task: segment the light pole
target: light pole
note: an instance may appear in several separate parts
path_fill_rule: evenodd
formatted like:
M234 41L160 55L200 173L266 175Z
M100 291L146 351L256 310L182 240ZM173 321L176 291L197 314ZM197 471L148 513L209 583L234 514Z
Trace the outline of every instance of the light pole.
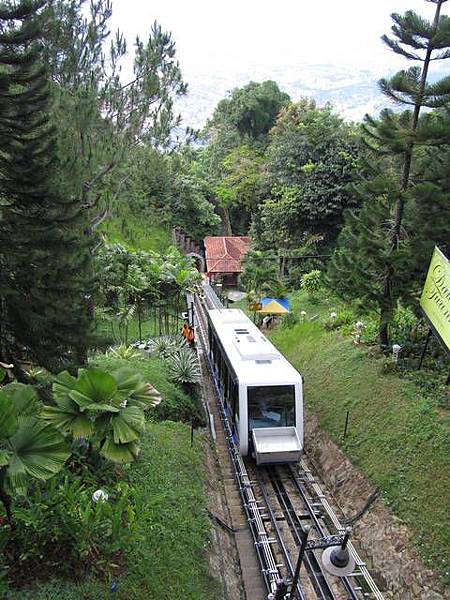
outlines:
M293 579L289 596L290 599L294 599L296 590L298 583L300 572L301 566L307 546L310 527L306 526L302 532L300 549L297 561Z
M402 347L398 344L394 344L392 347L392 360L394 363L398 363L399 355L401 348Z
M355 567L355 561L349 551L347 546L351 531L351 528L347 528L344 534L332 535L323 537L316 540L308 540L310 529L307 525L302 532L301 543L299 553L290 591L287 597L290 600L294 600L299 579L300 571L305 552L318 549L324 549L322 556L322 563L325 570L329 573L336 576L343 577L347 576L352 573Z

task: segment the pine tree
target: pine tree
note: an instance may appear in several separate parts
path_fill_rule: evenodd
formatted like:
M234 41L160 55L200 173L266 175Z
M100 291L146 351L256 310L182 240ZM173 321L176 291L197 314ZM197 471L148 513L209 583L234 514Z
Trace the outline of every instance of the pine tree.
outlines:
M366 142L374 152L385 157L378 160L372 185L364 183L361 188L366 194L366 206L359 216L371 222L370 207L378 203L379 183L384 178L384 186L389 189L389 209L385 216L387 250L379 256L378 266L382 270L372 274L373 286L373 297L380 311L380 342L382 347L389 346L388 328L397 299L410 296L412 280L403 274L406 263L411 269L412 257L406 259L413 246L412 238L419 239L425 231L421 228L409 231L405 218L405 209L411 201L425 203L419 208L423 215L431 198L424 189L421 199L417 183L426 181L426 173L418 167L416 159L427 147L441 148L450 141L450 131L448 121L442 108L450 103L450 76L433 83L428 82L431 62L450 58L450 18L440 14L442 6L447 0L426 0L435 5L434 20L430 22L409 10L403 15L393 14L393 37L383 36L383 41L396 53L420 65L399 72L390 79L383 79L379 82L381 90L397 104L408 107L403 113L399 114L387 109L382 112L379 119L367 116L364 127ZM354 262L364 261L373 254L376 244L369 236L364 244L358 244L359 254L352 257ZM338 265L345 267L341 260L334 262L330 272L335 283L338 276ZM344 252L344 237L340 238L340 254ZM433 113L420 114L423 108L433 109ZM340 277L348 278L348 271L340 272ZM351 295L359 294L357 286ZM387 171L384 175L379 175L383 169Z
M378 123L368 117L366 131L379 145L382 150L387 150L395 154L400 150L401 163L401 172L397 197L395 203L394 223L389 238L391 259L387 263L384 274L383 299L381 303L383 307L380 328L380 341L383 346L388 346L388 325L394 305L394 298L392 292L396 275L395 254L401 249L403 216L410 186L414 149L417 144L423 145L430 141L436 143L435 130L427 132L426 126L427 120L422 120L423 127L419 129L419 117L422 107L437 108L445 106L450 100L450 77L446 77L434 83L428 83L429 72L432 61L450 59L450 18L440 14L442 6L447 0L426 0L436 5L433 22L429 22L412 11L407 11L404 15L392 14L394 23L392 30L394 37L383 36L383 41L396 53L410 60L422 64L399 72L391 78L380 80L380 88L387 96L400 105L413 107L406 114L407 125L401 120L394 120L391 111L385 111ZM448 139L448 131L443 131L442 143Z
M55 131L51 121L50 93L46 68L41 64L43 12L47 0L22 0L16 3L0 3L0 196L1 200L0 241L1 357L17 367L24 356L38 364L54 370L65 362L80 362L85 352L85 341L90 319L85 298L90 259L87 236L83 235L86 220L75 198L58 194L58 167Z

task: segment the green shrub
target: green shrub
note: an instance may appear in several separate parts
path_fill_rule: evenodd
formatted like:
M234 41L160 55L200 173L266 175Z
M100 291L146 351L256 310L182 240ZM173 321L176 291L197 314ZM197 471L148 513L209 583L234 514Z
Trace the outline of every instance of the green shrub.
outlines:
M321 287L321 270L315 269L303 275L301 279L301 288L306 291L311 302L315 302L317 299L317 294Z
M13 585L20 586L35 578L42 579L56 576L78 578L89 572L108 575L119 567L122 548L131 535L135 516L133 497L129 485L123 481L115 482L114 486L106 489L108 500L94 502L93 496L98 484L86 484L72 474L67 473L64 477L52 480L46 484L36 484L27 496L21 499L15 512L14 547L11 543L5 553L8 578Z
M159 405L155 407L147 414L147 418L156 421L163 421L165 420L190 422L192 417L200 419L203 413L200 405L195 399L190 397L178 386L170 380L168 372L168 366L166 362L159 358L153 356L149 359L142 356L131 361L126 361L107 356L103 354L95 355L91 360L90 364L108 371L112 371L126 365L134 368L141 372L147 382L148 381L161 393L162 399Z
M349 326L357 320L353 311L349 308L345 308L338 311L335 318L331 318L331 312L329 318L324 322L325 329L330 330L342 328L344 326Z
M379 319L378 315L371 313L373 314L366 315L362 320L364 324L361 335L361 341L366 344L370 345L374 345L378 344L379 340Z
M289 329L296 325L298 322L298 317L292 312L287 313L283 318L282 325L283 328L287 328Z

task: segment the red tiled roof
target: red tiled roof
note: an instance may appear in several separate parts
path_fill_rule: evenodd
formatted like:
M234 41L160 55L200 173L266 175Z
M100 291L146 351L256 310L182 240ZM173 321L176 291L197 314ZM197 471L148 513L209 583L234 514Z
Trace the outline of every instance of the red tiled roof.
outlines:
M248 250L251 239L250 237L230 237L222 236L220 237L206 237L204 240L207 268L207 273L239 273L243 271L241 264L241 260Z

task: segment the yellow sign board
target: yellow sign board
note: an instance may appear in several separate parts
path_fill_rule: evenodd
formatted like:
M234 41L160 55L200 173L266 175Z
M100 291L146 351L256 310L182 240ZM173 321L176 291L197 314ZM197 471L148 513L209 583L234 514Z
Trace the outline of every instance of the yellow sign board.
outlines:
M420 305L435 332L442 341L448 350L450 350L450 262L442 252L436 247L435 247L420 301Z

